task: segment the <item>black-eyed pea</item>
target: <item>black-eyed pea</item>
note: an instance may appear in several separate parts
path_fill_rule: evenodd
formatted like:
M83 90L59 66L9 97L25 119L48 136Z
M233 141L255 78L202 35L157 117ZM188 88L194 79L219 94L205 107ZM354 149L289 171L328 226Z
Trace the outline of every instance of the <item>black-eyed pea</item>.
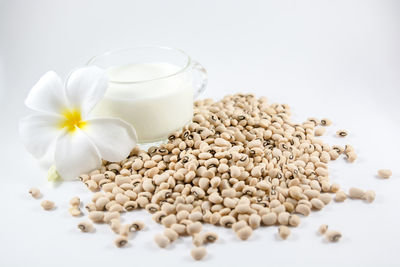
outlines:
M329 126L333 123L332 122L331 120L327 118L322 118L320 122L321 126Z
M55 203L53 201L47 200L43 200L41 203L42 208L45 210L50 211L48 210L53 210L55 207Z
M339 130L336 132L337 136L342 137L346 137L348 134L349 133L345 130Z
M240 221L235 222L232 226L233 231L236 232L242 228L246 226L248 226L247 222L243 220L238 220Z
M232 227L232 226L236 221L234 217L229 215L225 215L227 216L222 216L219 223L220 223L220 225L228 228Z
M144 230L145 226L144 222L140 221L135 221L131 223L129 227L131 232L138 231Z
M249 204L240 204L235 207L235 211L240 214L250 214L252 213L252 209L251 209Z
M339 153L335 150L331 150L328 152L331 160L335 160L339 157Z
M95 192L99 190L99 186L98 185L95 181L91 180L87 180L85 183L85 184L90 191Z
M289 218L288 222L290 226L292 226L297 227L300 223L300 218L299 216L295 214L291 214L289 217Z
M92 232L94 229L94 227L92 223L88 221L83 221L78 224L78 229L79 229L83 232Z
M184 235L187 234L186 231L186 225L182 224L178 224L174 223L176 224L172 224L170 228L172 229L180 235Z
M78 208L80 207L72 206L74 207L70 207L68 210L71 215L75 217L80 216L82 213L80 209Z
M310 213L311 212L310 207L304 204L300 204L298 205L297 205L295 210L296 212L301 214L305 216L308 216Z
M116 238L114 242L115 245L120 248L126 246L128 244L128 240L126 236L120 236Z
M205 248L203 247L195 247L195 248L191 250L191 254L192 258L196 260L200 260L204 258L206 256L207 252Z
M205 242L203 234L199 234L201 233L192 235L192 243L197 247L202 246Z
M261 222L261 216L255 213L254 213L252 214L251 214L248 221L249 221L249 225L252 229L256 229L260 226Z
M289 221L290 214L287 212L282 212L278 214L278 216L277 220L279 224L284 225L288 225Z
M337 183L332 183L330 187L330 191L334 193L338 192L340 189L340 185Z
M37 199L41 197L42 195L39 189L35 187L31 188L29 191L29 193L33 198Z
M289 228L290 227L284 226L286 225L281 225L280 227L279 225L278 232L279 236L284 240L289 236L291 232Z
M334 200L337 202L342 202L346 200L347 198L347 196L345 192L341 190L338 190L340 191L336 192Z
M117 186L116 183L112 182L111 183L103 184L102 186L102 190L105 192L112 192L113 188Z
M113 212L123 212L124 210L123 206L118 203L115 203L115 204L111 206L108 210L108 211Z
M161 223L166 227L170 227L173 224L177 223L177 220L176 215L172 214L166 216L161 219Z
M373 190L367 190L364 195L364 199L368 202L370 203L374 201L375 199L376 194L375 193Z
M284 205L280 205L276 207L271 209L271 211L277 214L281 214L280 213L285 211L285 207Z
M110 223L112 219L119 219L120 217L120 213L118 212L105 212L104 215L103 221L108 224Z
M210 181L210 185L212 188L216 188L220 185L221 181L221 178L219 177L213 177Z
M188 218L190 213L186 210L179 210L181 211L177 212L176 216L178 221L180 221Z
M194 196L195 197L200 199L204 198L205 194L204 190L202 188L195 186L191 188L191 192Z
M348 195L350 198L357 199L363 199L365 194L364 190L363 190L359 188L351 187L349 190Z
M131 200L130 199L129 197L122 193L117 193L115 197L115 199L119 204L123 205L127 202Z
M166 236L163 234L157 234L154 236L154 240L157 245L162 248L163 248L167 247L170 243L170 239Z
M339 231L333 230L328 230L327 232L326 230L325 236L328 241L333 242L338 242L342 236L342 235Z
M85 205L85 209L89 212L94 211L96 211L96 208L95 203L89 203Z
M310 200L311 205L312 203L312 208L317 209L315 210L320 210L324 208L325 205L323 201L317 198L314 198Z
M318 229L318 233L322 235L325 234L328 229L328 225L326 224L322 224Z
M353 151L346 153L346 160L351 163L353 163L357 158L357 154Z
M290 213L294 211L294 205L292 203L288 202L284 202L283 205L284 206L286 211Z
M191 213L190 213L188 217L188 219L194 222L197 221L201 221L203 217L203 214L199 211L195 211Z
M192 224L187 225L186 232L190 235L199 234L202 229L202 224L199 222L193 222L195 223L190 223Z
M179 235L177 232L170 228L166 228L163 233L169 240L171 243L178 239Z
M293 186L289 188L289 194L292 198L297 199L297 200L302 198L302 189L300 187L296 186Z
M332 200L332 196L328 193L323 193L317 198L320 200L326 205L330 203Z
M384 178L386 179L391 177L392 175L392 171L389 169L382 169L378 170L378 175L379 177Z
M119 235L127 237L130 235L131 231L130 225L129 224L125 224L120 226Z
M213 243L218 240L218 235L216 233L212 232L207 232L203 234L203 238L204 242L209 243Z
M314 133L316 137L317 136L321 136L325 134L326 130L326 129L322 127L317 127L319 128L316 128Z
M158 211L160 210L160 206L158 204L154 203L151 203L147 204L145 208L149 213L153 214Z
M214 212L210 217L210 223L214 225L218 224L220 221L222 216L221 215L219 212Z
M131 177L129 176L120 175L116 175L115 180L116 185L119 186L125 183L130 183L131 181Z
M223 198L216 192L215 192L211 194L210 194L208 198L209 201L215 204L219 204L223 202Z
M118 218L114 218L116 219L111 219L110 223L110 227L113 232L117 234L119 234L121 227L120 219Z
M329 172L328 174L328 170L322 167L317 167L315 171L317 175L322 176L328 176Z
M97 199L95 204L96 206L96 210L100 211L104 210L106 205L110 200L108 198L104 197L101 197Z
M312 207L311 203L307 200L306 199L302 199L298 201L297 204L298 205L303 204L307 206L311 209Z
M139 207L144 208L145 208L146 205L149 204L149 199L147 197L143 196L139 196L136 201Z
M262 219L263 224L267 226L274 225L277 221L277 214L273 212L270 212L266 214L261 217Z
M246 226L242 228L237 231L236 234L238 238L244 241L248 239L252 234L253 231L251 227L250 226Z
M104 216L104 212L100 211L91 211L88 216L90 220L96 223L98 223L103 222Z
M79 207L80 205L80 198L78 197L74 197L70 199L69 204L73 207Z
M162 219L166 217L168 215L163 211L159 211L155 213L152 217L153 220L158 223L161 223Z
M131 211L138 208L138 205L136 201L128 201L124 203L123 208L127 211Z

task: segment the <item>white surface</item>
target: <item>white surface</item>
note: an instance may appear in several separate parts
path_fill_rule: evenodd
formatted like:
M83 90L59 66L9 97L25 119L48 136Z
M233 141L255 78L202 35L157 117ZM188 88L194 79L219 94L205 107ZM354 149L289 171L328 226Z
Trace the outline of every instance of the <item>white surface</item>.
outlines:
M2 212L0 223L0 266L167 266L341 266L399 266L400 231L399 223L400 185L399 152L400 110L399 106L400 88L400 35L400 1L343 1L316 0L312 1L54 1L11 1L0 1L0 57L1 135L0 144L1 180L0 193ZM189 255L191 246L189 238L178 242L166 250L156 247L151 239L162 227L151 223L150 216L137 212L132 217L144 219L148 224L148 229L133 238L128 248L116 249L112 243L114 236L105 225L97 226L96 234L82 234L75 228L80 219L72 218L67 214L67 200L76 194L86 200L91 196L81 183L66 183L54 189L44 182L44 174L18 141L17 120L27 113L22 101L30 88L45 71L52 69L65 76L71 68L85 63L92 56L113 48L145 44L166 45L182 48L206 67L209 73L209 86L204 96L215 98L241 90L267 96L273 101L289 103L297 121L311 116L332 118L334 123L324 139L332 143L349 143L355 146L360 158L353 164L347 164L341 159L330 165L332 180L340 183L345 188L353 186L376 190L377 196L375 203L369 204L358 201L347 201L341 204L334 203L302 220L301 227L294 229L288 241L277 240L275 227L262 228L247 242L239 242L230 231L217 228L221 238L217 243L208 247L209 254L204 262L193 262ZM46 198L55 200L58 208L52 212L42 211L38 200L32 200L26 192L32 186L40 186ZM327 223L333 228L342 231L343 239L337 244L326 244L315 232L321 223ZM385 167L393 169L394 175L388 181L375 178L376 170ZM350 131L349 138L340 140L332 135L339 127Z

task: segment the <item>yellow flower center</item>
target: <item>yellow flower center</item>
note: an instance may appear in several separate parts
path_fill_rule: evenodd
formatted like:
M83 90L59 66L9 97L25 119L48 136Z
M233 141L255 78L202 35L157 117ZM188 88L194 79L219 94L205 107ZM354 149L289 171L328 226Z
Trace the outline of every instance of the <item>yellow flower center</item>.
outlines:
M66 110L62 112L63 118L63 119L60 124L60 128L64 128L66 127L68 132L71 133L75 131L77 127L82 129L83 128L87 125L87 121L83 121L81 117L81 113L80 110L74 109L70 110Z

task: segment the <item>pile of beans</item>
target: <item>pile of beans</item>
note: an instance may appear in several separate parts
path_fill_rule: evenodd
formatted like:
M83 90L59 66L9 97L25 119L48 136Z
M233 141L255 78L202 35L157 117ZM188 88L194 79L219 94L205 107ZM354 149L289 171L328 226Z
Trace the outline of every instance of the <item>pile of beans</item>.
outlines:
M145 227L141 224L136 228L131 225L125 226L120 224L120 213L138 209L145 209L152 214L154 221L165 226L165 231L156 235L154 240L161 247L165 247L181 236L192 236L194 248L190 254L198 261L206 255L205 245L218 240L217 234L210 232L206 233L202 232L202 222L233 229L239 239L246 240L251 237L252 231L261 226L280 225L279 234L285 240L290 234L290 228L300 225L301 216L308 216L312 210L319 211L332 200L334 193L336 201L344 201L348 194L341 190L339 185L330 181L328 169L329 161L338 159L342 154L349 163L358 158L352 146L332 146L317 138L325 133L325 127L331 124L330 120L311 118L299 125L291 121L289 105L283 104L269 104L265 97L257 98L250 94L226 95L221 101L215 102L210 99L196 101L193 121L182 129L169 135L167 143L143 151L135 147L128 158L119 163L103 161L101 168L88 174L84 174L79 177L94 194L92 202L86 205L91 220L96 223L103 222L110 224L111 229L119 235L116 241L116 246L123 246L129 241L125 238L130 232ZM375 196L374 191L367 191L351 188L350 198L360 198L372 202ZM92 229L87 222L79 225L82 230ZM339 130L338 135L344 138L347 134L346 130ZM389 174L385 171L380 174L385 177ZM336 241L337 235L329 239Z

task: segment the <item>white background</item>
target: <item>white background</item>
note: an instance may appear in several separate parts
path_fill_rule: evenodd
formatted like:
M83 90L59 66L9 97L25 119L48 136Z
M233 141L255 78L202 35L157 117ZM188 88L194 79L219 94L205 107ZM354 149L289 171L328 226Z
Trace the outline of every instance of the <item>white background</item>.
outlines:
M399 266L400 232L400 167L400 134L400 2L379 0L339 1L318 0L312 1L74 1L10 1L0 1L0 136L0 196L2 205L0 219L0 266L192 266L314 266ZM189 255L192 245L188 238L177 242L167 249L159 249L152 240L154 233L161 231L161 227L151 222L150 216L142 211L129 214L129 218L141 218L147 222L147 230L133 237L128 248L116 249L113 244L114 234L104 225L99 225L95 234L82 234L75 227L80 219L70 217L67 211L68 199L76 195L87 201L91 195L82 184L73 182L54 187L45 182L43 171L18 141L17 121L29 112L22 103L30 88L44 72L51 69L64 76L74 67L85 64L90 57L110 49L138 45L167 45L181 48L205 66L209 73L209 85L204 96L218 98L226 94L243 91L267 96L271 102L288 103L292 108L294 119L300 121L312 116L331 118L334 122L324 139L332 144L353 144L360 158L352 165L340 159L330 165L332 180L338 182L346 189L352 186L376 190L377 198L373 204L350 200L340 204L334 203L302 220L301 224L286 241L278 240L275 227L258 229L248 242L240 242L229 230L217 228L221 240L208 247L209 254L203 262L193 262ZM51 212L42 211L38 200L32 200L26 191L32 186L39 186L47 198L56 201L57 209ZM343 239L337 244L326 243L315 232L322 222L343 233ZM388 180L378 179L375 174L378 168L392 168L394 175ZM334 132L340 128L347 129L351 134L345 139L334 138Z

